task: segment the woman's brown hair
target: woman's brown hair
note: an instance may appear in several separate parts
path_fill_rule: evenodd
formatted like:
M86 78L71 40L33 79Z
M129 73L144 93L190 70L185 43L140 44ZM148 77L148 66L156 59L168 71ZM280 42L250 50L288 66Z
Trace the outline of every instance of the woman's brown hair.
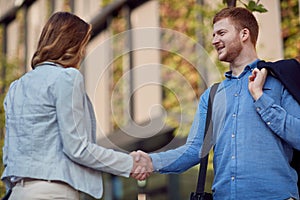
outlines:
M230 8L225 8L216 14L213 20L213 24L214 24L220 20L225 18L229 18L233 23L235 25L236 29L240 31L244 28L246 28L249 30L252 44L255 46L257 41L259 29L257 21L253 14L247 9L246 8L236 7L228 7Z
M57 63L65 67L70 67L79 68L80 62L84 55L85 47L89 40L90 36L91 29L91 25L87 23L83 20L75 15L67 12L58 12L53 14L45 25L40 36L37 49L32 58L31 65L33 69L39 64L46 61Z

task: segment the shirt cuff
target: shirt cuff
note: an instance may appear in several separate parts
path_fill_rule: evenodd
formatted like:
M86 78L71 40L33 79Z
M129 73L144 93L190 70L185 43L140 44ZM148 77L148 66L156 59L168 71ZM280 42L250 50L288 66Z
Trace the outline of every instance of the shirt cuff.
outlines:
M157 153L153 153L148 155L151 157L153 166L155 172L159 172L159 171L162 167L162 162L160 157Z
M270 107L274 104L274 100L266 94L264 92L263 94L259 99L254 102L255 107L257 112L261 115L262 114Z

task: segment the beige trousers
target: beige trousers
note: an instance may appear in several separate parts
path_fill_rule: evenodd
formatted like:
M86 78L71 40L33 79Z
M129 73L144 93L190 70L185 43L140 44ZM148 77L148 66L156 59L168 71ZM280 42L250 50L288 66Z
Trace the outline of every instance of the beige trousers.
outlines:
M21 181L16 184L13 188L12 193L9 199L10 200L79 200L79 192L74 189L67 184L64 183L38 180L34 181Z

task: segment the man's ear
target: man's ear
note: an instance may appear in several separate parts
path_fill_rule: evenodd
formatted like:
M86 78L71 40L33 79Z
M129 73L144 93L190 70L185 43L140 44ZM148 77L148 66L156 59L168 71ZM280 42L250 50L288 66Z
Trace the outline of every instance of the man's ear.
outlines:
M245 28L241 30L240 33L240 34L242 41L247 41L245 40L250 39L250 33L249 29Z

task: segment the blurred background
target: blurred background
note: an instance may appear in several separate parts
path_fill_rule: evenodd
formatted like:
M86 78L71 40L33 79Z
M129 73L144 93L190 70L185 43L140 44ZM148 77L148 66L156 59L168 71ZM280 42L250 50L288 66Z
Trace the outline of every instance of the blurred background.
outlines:
M98 127L97 132L98 143L103 146L125 152L129 152L139 149L149 152L155 152L164 151L184 144L197 107L198 100L203 91L210 85L223 79L224 72L228 70L228 65L219 62L211 44L212 36L212 19L215 13L226 6L237 6L246 7L254 13L258 20L260 27L260 33L257 46L259 58L269 61L274 61L285 58L293 58L300 59L300 0L217 0L213 1L205 0L71 0L0 0L0 97L1 101L0 114L0 143L2 148L5 131L5 125L4 112L2 104L5 94L11 82L30 70L31 58L35 50L41 30L48 18L56 11L67 11L75 14L92 24L93 28L92 38L88 45L85 59L82 63L80 71L84 74L86 90L92 101L95 109ZM145 181L139 182L133 179L120 178L109 174L104 174L104 200L130 200L137 199L160 200L176 200L189 199L189 193L195 190L198 173L198 165L182 174L159 175L155 174ZM212 179L212 166L210 161L207 190L209 190ZM5 187L1 182L0 187L0 195L5 194ZM93 199L83 193L81 199ZM3 166L1 161L1 172Z

